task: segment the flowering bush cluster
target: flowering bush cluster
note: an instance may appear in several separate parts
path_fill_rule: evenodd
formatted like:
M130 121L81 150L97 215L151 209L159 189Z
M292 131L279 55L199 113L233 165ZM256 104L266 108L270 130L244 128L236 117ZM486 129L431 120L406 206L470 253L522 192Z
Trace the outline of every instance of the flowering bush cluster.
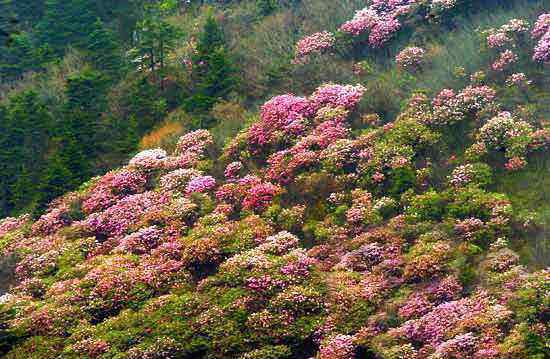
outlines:
M421 65L424 60L425 50L419 47L408 47L397 54L396 58L396 62L399 67L404 69L413 70L418 69Z
M10 232L15 230L19 228L30 219L28 215L23 215L19 217L7 217L1 220L0 223L0 238L4 236Z
M217 199L239 209L255 211L262 211L270 204L275 196L279 194L282 190L280 187L270 182L261 181L263 180L256 176L252 176L248 175L235 182L225 184L217 190L216 195Z
M337 34L345 34L355 37L361 37L365 34L368 34L368 44L374 48L379 48L385 46L403 26L403 20L414 17L417 14L422 17L427 19L431 17L435 18L439 18L453 9L456 5L456 0L434 0L423 2L412 0L382 0L378 1L374 1L368 6L356 12L351 20L347 21L339 27ZM315 53L320 53L329 48L334 46L336 39L335 34L326 31L322 31L305 37L298 41L296 45L296 53L295 64L304 63L310 54ZM425 16L427 12L430 16Z
M494 71L502 71L509 67L512 64L518 61L518 56L510 50L506 50L501 53L500 54L498 59L491 66Z
M550 138L535 109L509 102L510 93L528 94L538 83L529 83L526 73L472 75L472 84L463 88L438 90L433 98L417 93L398 116L356 113L367 89L361 85L324 84L307 96L283 95L272 98L261 107L258 120L231 140L213 169L207 156L215 142L207 130L192 131L180 138L173 154L157 148L139 153L124 167L96 179L52 203L45 214L33 222L28 215L0 221L0 255L14 259L15 284L0 302L0 332L16 338L6 357L168 358L172 357L253 358L313 357L331 359L371 356L385 358L520 358L545 354L549 270L533 272L523 265L526 251L513 252L536 227L535 215L520 213L514 194L492 192L517 176L501 170L503 157L505 170L527 172L526 163L550 148ZM380 47L415 16L436 21L460 3L453 0L416 1L374 0L339 30L358 38L365 34L371 47ZM487 35L488 46L501 52L496 69L524 65L511 55L522 55L518 40L528 29L526 22L515 19ZM298 43L297 59L334 47L336 35L321 32ZM411 71L421 66L425 50L408 47L397 56L398 65ZM541 16L531 34L536 40L548 33L547 16ZM522 88L522 92L499 87L490 76Z
M89 214L98 211L103 210L116 203L116 201L128 195L139 193L144 191L147 181L147 177L143 174L137 171L128 169L117 172L110 172L98 180L89 194L88 198L84 199L82 206L84 212Z
M539 41L535 47L533 56L533 60L540 62L546 63L550 62L550 14L544 13L539 16L531 33L532 38Z
M508 44L513 44L518 36L525 33L529 30L529 24L525 20L519 19L512 19L508 22L497 29L487 29L487 45L491 48L499 48L503 47Z
M521 120L517 120L508 112L501 112L500 114L492 118L483 126L479 129L478 140L489 150L504 151L507 158L511 159L517 157L523 158L526 155L529 145L532 141L533 130L531 125Z
M313 53L319 53L332 47L335 42L335 38L333 34L327 31L323 31L305 37L300 40L296 45L296 53L295 62L303 62L307 61L308 56Z

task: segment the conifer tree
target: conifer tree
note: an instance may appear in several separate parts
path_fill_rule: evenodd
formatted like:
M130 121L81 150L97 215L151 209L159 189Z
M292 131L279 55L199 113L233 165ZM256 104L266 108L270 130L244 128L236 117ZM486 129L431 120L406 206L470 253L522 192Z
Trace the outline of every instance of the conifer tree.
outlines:
M87 39L86 49L91 62L93 63L95 67L112 77L116 77L122 66L122 55L120 49L120 45L112 32L106 28L103 22L99 19L97 19Z
M186 109L190 112L200 113L208 112L216 102L222 99L226 99L237 83L236 70L226 50L223 31L216 19L212 15L208 17L198 41L196 54L193 58L193 72L192 77L195 84L192 95L186 102Z
M44 11L44 15L37 27L38 32L40 39L43 44L47 44L58 54L62 54L64 50L69 44L79 48L85 48L87 37L97 18L96 3L91 0L46 0Z

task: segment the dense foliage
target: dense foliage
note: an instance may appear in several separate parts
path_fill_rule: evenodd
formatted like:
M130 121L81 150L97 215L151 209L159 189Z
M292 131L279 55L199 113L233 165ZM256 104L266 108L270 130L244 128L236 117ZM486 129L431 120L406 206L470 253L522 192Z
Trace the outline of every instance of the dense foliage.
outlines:
M343 359L362 358L545 358L548 351L550 290L548 252L550 141L548 122L548 44L550 25L545 2L377 0L334 8L325 1L298 2L238 1L207 8L193 2L179 8L169 1L149 4L134 19L129 11L124 21L136 24L136 44L126 60L136 68L115 71L98 67L85 55L73 55L52 39L51 52L64 51L87 63L63 79L63 95L54 106L37 84L14 92L0 109L1 123L6 129L0 143L2 172L18 175L2 177L2 205L17 214L45 205L41 216L22 214L0 220L0 267L9 291L0 298L0 355L10 358L293 358ZM320 15L331 9L331 16L310 28L297 26L294 36L278 39L285 55L263 54L244 32L239 46L228 37L249 26L252 37L261 38L259 29L305 19L302 11ZM48 0L42 14L47 19L59 7L82 3L86 10L76 17L100 35L101 14L89 19L93 6L84 1L62 2ZM103 175L82 181L110 167L135 148L138 137L144 134L140 151ZM190 21L197 35L178 42L182 29L173 19ZM477 46L458 58L458 43ZM185 17L200 13L200 23ZM39 182L36 192L26 190ZM77 37L79 26L69 32ZM70 40L78 48L81 39Z

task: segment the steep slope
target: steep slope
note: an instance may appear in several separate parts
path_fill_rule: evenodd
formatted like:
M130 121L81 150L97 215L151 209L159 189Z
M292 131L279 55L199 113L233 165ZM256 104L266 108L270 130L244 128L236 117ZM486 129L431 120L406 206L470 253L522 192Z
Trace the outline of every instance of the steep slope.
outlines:
M217 148L209 131L200 129L181 136L172 154L158 148L137 153L126 166L96 178L50 204L47 214L34 222L27 216L0 221L0 252L5 261L13 260L14 285L0 303L0 348L8 358L324 358L543 358L547 350L549 289L547 231L549 216L546 190L550 139L544 100L548 95L547 79L549 14L541 14L533 25L522 19L509 19L481 34L486 56L476 69L460 74L463 86L435 91L413 91L396 115L372 113L371 99L379 81L355 85L323 84L306 96L278 95L261 106L259 118L229 141L223 150ZM406 1L378 1L360 12L335 35L326 32L309 36L298 43L295 67L304 65L350 41L352 50L367 46L384 49L408 18L429 19L453 10L454 1L430 1L414 7ZM399 50L393 71L399 82L429 77L430 53L419 41Z

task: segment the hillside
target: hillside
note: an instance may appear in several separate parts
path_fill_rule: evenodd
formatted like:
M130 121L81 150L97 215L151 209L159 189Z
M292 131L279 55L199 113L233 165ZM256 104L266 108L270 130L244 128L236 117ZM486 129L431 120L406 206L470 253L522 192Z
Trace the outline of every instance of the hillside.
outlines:
M545 358L549 348L550 129L549 125L550 1L468 1L452 0L298 1L152 2L151 12L130 11L132 2L121 2L118 11L84 0L67 3L93 9L106 24L94 28L109 30L118 41L130 41L129 26L158 32L166 45L160 52L134 53L148 48L146 37L139 38L116 71L92 59L98 50L76 35L73 47L58 46L58 61L42 61L13 75L0 108L0 119L9 131L0 139L3 180L2 211L13 215L0 221L0 356L7 358L303 358L332 359L377 358ZM20 25L19 31L38 43L44 28Z

